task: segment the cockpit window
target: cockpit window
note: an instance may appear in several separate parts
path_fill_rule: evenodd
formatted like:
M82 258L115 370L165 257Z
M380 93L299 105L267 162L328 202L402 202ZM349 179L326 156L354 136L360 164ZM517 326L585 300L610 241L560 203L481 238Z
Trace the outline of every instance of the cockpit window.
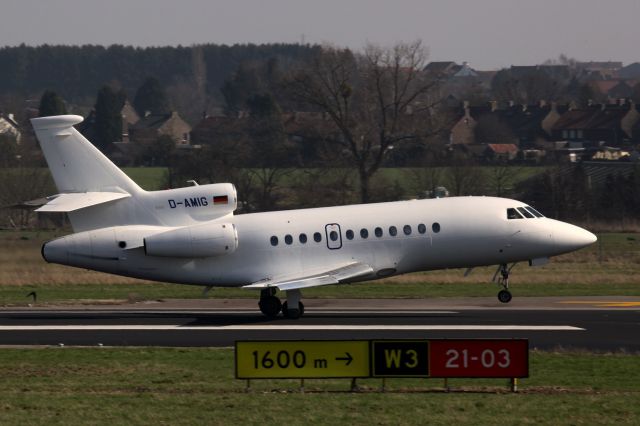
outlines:
M518 207L517 210L523 215L527 218L534 218L535 216L527 210L526 209L522 207Z
M507 218L510 219L521 219L523 218L521 214L514 208L508 208L507 211Z
M525 206L525 208L535 216L538 218L545 217L541 213L532 207L528 206Z

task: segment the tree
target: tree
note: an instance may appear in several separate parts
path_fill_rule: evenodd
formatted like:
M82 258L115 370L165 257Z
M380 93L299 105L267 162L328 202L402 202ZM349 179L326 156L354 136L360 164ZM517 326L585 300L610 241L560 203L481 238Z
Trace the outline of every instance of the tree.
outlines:
M18 148L17 143L15 137L8 135L0 135L0 168L6 168L14 166L17 162Z
M53 116L58 115L63 115L67 113L67 111L64 102L60 96L54 91L46 90L43 94L40 101L39 110L39 117Z
M241 62L235 72L230 78L226 79L220 90L223 95L225 100L227 113L233 115L246 108L246 102L251 96L260 92L264 92L258 73L257 67L251 66L245 62Z
M171 158L175 151L176 143L170 135L160 135L152 144L143 144L145 145L137 155L136 164L142 164L146 166L168 166Z
M562 96L566 88L566 83L553 76L549 72L544 69L531 67L531 69L522 70L504 69L496 73L491 83L492 91L497 100L502 101L513 101L520 104L526 104L535 103L541 100L556 101Z
M632 100L637 103L640 102L640 84L638 83L637 82L635 86L633 86L632 95Z
M255 95L247 101L249 112L246 131L249 141L251 156L250 160L251 166L248 171L253 181L259 185L259 191L256 197L257 208L262 211L271 210L275 208L277 200L274 192L280 180L290 172L292 147L287 142L284 131L280 108L270 94Z
M273 57L261 62L250 62L245 61L241 62L233 75L226 79L220 90L225 100L227 113L233 115L248 108L248 102L252 96L268 94L280 105L284 105L288 111L295 108L289 104L290 99L283 95L281 90L284 76L278 58Z
M470 159L461 153L454 151L450 160L450 164L446 171L448 180L448 184L447 188L452 196L480 195L484 193L485 189L485 176L481 168Z
M99 149L103 151L113 142L121 140L123 132L121 111L126 100L126 95L122 90L116 91L110 87L105 85L99 90L95 106L95 124L94 143Z
M138 89L134 98L133 105L137 112L143 118L147 112L154 114L163 114L169 112L170 108L165 91L158 79L149 76Z
M510 195L511 186L521 171L521 168L516 166L510 165L505 163L505 164L494 165L489 170L489 182L492 194L498 197L502 197Z
M561 53L558 57L558 58L547 59L547 60L543 62L543 65L566 65L572 68L575 68L578 62L575 58L570 57L567 55L563 53Z
M441 100L433 97L436 81L428 78L422 71L427 57L426 50L420 41L410 43L401 43L386 49L371 45L366 46L362 54L355 54L347 49L326 47L308 64L294 73L287 84L287 88L295 99L317 111L325 113L328 118L325 134L335 147L358 172L360 184L360 197L362 202L370 201L370 180L383 164L391 149L423 139L433 132L434 108Z

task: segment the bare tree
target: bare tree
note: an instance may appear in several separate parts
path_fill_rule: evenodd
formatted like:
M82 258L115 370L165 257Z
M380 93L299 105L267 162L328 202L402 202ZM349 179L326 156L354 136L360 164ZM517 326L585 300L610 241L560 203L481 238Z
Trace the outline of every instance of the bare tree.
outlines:
M454 153L447 171L447 175L449 184L447 187L453 196L478 195L484 193L485 177L481 169L469 159L461 154Z
M512 188L514 182L518 177L523 168L505 163L490 168L489 179L489 183L493 194L499 197L507 196Z
M47 170L40 168L21 165L14 168L0 169L0 178L2 182L0 186L0 211L2 216L0 222L4 226L9 225L13 227L25 228L30 226L35 215L32 208L4 208L6 207L19 205L25 202L50 195L56 193L51 177Z
M349 164L357 169L360 186L360 197L363 203L370 200L370 180L383 164L390 150L408 142L422 140L433 133L434 109L440 100L433 95L437 82L427 77L423 71L428 53L419 40L412 43L400 43L390 48L367 45L362 54L355 54L349 50L326 46L309 64L295 72L288 82L287 88L297 100L317 111L323 112L328 118L327 137L346 158Z
M435 152L429 151L424 156L422 167L412 169L411 172L412 182L414 186L414 189L419 197L426 196L434 196L438 187L444 186L446 177L444 168L440 167L442 162Z
M526 104L538 102L540 100L556 101L563 95L568 82L562 81L545 70L532 68L521 72L516 72L511 69L504 69L499 71L494 77L491 84L493 95L500 101L513 101L520 104Z

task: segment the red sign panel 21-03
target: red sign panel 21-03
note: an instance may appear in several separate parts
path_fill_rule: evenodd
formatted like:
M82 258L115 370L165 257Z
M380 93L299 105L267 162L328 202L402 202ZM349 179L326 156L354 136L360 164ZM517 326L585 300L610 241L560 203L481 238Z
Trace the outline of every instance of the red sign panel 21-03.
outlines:
M460 377L471 378L475 377L506 378L519 378L528 377L528 339L468 339L464 340L452 339L448 340L430 340L429 348L430 354L430 377Z

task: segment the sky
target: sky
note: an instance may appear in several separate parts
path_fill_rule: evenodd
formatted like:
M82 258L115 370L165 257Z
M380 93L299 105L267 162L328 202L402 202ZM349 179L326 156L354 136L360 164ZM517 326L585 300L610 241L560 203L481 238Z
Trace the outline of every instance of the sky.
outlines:
M326 43L360 49L368 42L390 47L396 42L420 39L429 49L429 59L435 61L453 60L459 63L465 61L478 70L496 69L513 65L532 65L564 54L582 61L621 61L626 64L640 61L640 0L314 0L99 0L0 0L0 46L55 44L78 45L83 44L151 46L202 44L271 43Z

